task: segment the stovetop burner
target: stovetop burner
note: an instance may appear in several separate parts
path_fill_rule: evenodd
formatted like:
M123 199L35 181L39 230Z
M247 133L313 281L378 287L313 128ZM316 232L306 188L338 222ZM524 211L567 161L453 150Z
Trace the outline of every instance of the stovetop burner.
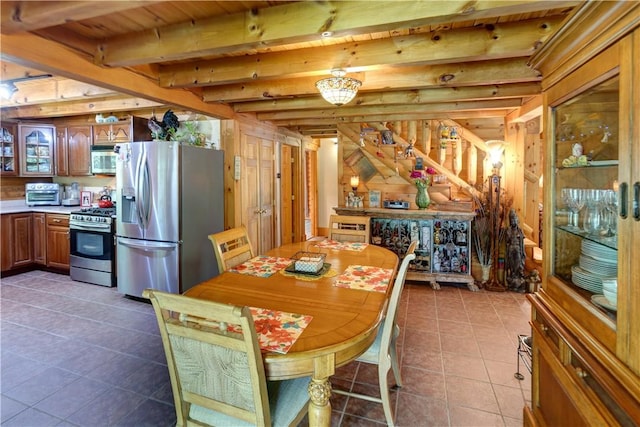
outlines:
M73 214L93 215L100 216L106 216L110 217L116 215L116 207L108 208L90 207L92 208L84 208L80 210L71 212Z

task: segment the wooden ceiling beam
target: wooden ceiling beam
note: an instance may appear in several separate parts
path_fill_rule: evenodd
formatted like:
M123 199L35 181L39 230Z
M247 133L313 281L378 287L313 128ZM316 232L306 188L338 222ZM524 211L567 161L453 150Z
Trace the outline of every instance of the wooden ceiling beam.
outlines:
M227 15L164 26L110 38L99 45L96 55L96 63L112 66L127 66L151 62L184 60L191 58L218 55L240 50L249 50L283 44L319 40L323 32L330 31L334 37L339 37L441 23L466 21L483 18L542 11L575 5L576 1L505 1L475 0L471 6L467 0L451 0L444 2L418 1L385 3L383 11L363 1L315 2L303 1Z
M463 119L478 118L484 119L489 118L503 118L510 113L513 109L505 109L501 110L489 110L475 111L453 112L404 113L398 114L381 114L324 118L276 120L269 121L275 125L289 128L292 127L308 125L336 125L340 123L366 123L372 121L379 121L383 122L387 121L420 120L441 120L445 118L457 120Z
M395 90L410 90L433 87L450 87L492 85L521 82L540 82L541 76L526 65L527 57L473 62L458 64L445 64L426 66L393 67L389 69L370 71L348 75L363 82L361 91L387 90L391 87ZM276 80L265 82L252 82L203 88L203 99L208 102L228 102L251 101L312 95L321 99L315 85L318 77L305 77L294 79Z
M115 91L73 80L67 79L54 78L48 79L19 82L15 84L19 89L10 100L4 102L3 106L16 107L29 105L78 100L85 100L96 97L123 96Z
M421 65L509 58L532 55L535 47L543 42L563 22L559 16L540 19L445 31L436 31L428 33L294 50L200 61L161 66L159 72L159 84L164 87L181 87L229 84L252 79L257 81L287 77L328 76L331 69L338 68L359 71L397 65Z
M429 104L441 102L466 101L533 97L541 93L541 84L537 82L528 82L526 83L513 83L501 85L433 88L387 92L360 92L352 105L361 106L424 104ZM255 113L279 110L324 109L328 106L326 101L320 97L305 97L289 99L279 99L264 101L256 101L237 103L233 107L236 112L251 112Z
M283 120L291 118L300 119L318 117L318 118L329 117L343 117L367 115L400 114L425 113L436 112L443 114L450 112L481 110L496 110L513 109L518 108L521 104L520 99L505 99L503 100L493 100L439 103L435 104L403 105L399 105L389 106L385 105L366 107L345 107L315 110L273 111L274 112L257 113L257 119L266 121Z
M236 115L228 105L206 103L198 96L192 92L185 90L160 88L154 81L125 69L109 68L104 68L83 60L81 56L55 43L30 34L15 34L2 36L2 50L0 54L0 59L40 69L45 72L102 87L135 97L141 97L162 104L173 104L189 110L217 118L229 119Z
M124 96L118 97L98 98L92 100L61 102L45 104L36 104L27 106L3 109L2 114L3 119L20 118L42 118L84 115L95 113L129 111L147 108L161 107L166 105L146 99Z
M157 1L37 1L9 1L3 0L1 6L1 20L0 30L2 34L10 34L22 31L34 31L42 28L65 24L69 22L92 18L112 13L120 12L144 6L152 6Z

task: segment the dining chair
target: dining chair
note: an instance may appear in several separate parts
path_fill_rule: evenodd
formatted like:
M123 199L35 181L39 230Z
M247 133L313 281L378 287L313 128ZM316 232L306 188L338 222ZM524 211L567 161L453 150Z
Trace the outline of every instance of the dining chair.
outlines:
M151 300L159 326L171 381L178 426L241 426L246 425L269 426L296 426L306 414L309 399L307 389L310 379L306 377L280 381L267 381L254 322L249 308L199 299L150 289L146 289L143 295Z
M208 237L212 243L218 266L219 274L254 257L254 251L248 236L247 229L243 226L208 235Z
M409 263L415 259L415 249L418 241L412 241L401 264L395 279L384 320L380 326L375 340L371 346L360 356L356 360L360 362L371 364L378 366L378 378L381 398L344 390L334 389L335 393L354 397L374 402L382 403L387 424L392 427L395 423L391 406L387 376L388 371L392 368L397 388L402 386L402 381L396 346L396 342L399 335L400 329L396 321L398 306L404 285Z
M330 215L329 234L329 239L341 242L352 242L369 243L370 235L370 218L366 216Z

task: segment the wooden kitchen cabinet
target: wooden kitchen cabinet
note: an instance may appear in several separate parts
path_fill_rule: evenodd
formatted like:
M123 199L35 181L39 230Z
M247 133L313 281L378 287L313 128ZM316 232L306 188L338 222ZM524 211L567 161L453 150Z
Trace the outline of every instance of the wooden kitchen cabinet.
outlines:
M93 130L91 125L58 125L56 128L57 137L56 146L56 176L91 176L91 147L93 139Z
M1 216L2 220L2 236L1 240L2 254L2 272L31 265L33 261L32 232L33 234L32 213L20 213L18 214L4 214Z
M54 176L55 142L55 127L52 125L38 124L18 124L18 140L20 164L20 176L36 176L49 177Z
M46 213L46 263L47 267L65 270L69 270L70 256L69 215L57 214L52 214Z
M47 239L46 230L46 217L45 213L32 213L33 223L33 261L35 264L46 265L46 243Z
M640 230L640 79L640 4L633 2L586 2L577 9L564 31L555 35L531 60L532 66L543 74L543 89L545 134L544 237L544 280L540 291L530 296L532 307L532 407L525 409L525 425L638 425L640 421L640 289L640 247L637 242ZM603 281L614 280L617 285L617 301L604 296Z
M151 134L147 124L147 120L139 117L132 116L132 117L112 123L102 123L93 125L93 143L96 145L113 145L119 143L123 143L137 141L146 141L151 140Z
M0 175L5 176L17 176L19 169L19 151L17 145L17 125L5 122L3 122L0 131Z

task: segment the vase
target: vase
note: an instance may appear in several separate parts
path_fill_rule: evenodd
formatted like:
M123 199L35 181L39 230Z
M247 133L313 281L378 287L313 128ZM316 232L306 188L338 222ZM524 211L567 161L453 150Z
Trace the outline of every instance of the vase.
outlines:
M426 190L426 186L422 186L418 185L417 188L417 192L415 202L419 209L425 209L429 206L430 202L430 199L428 194Z

